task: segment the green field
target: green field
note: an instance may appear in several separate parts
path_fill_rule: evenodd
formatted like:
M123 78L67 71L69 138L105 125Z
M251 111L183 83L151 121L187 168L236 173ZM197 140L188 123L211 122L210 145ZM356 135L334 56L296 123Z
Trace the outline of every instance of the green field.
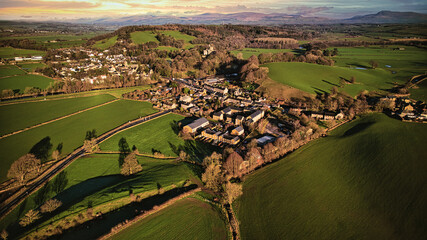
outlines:
M427 155L426 144L427 124L407 123L392 119L382 114L372 114L360 118L333 131L330 136L312 142L279 161L264 168L247 177L243 186L243 195L236 203L242 239L426 239L425 219L427 210L427 189L425 185L427 181Z
M174 184L178 186L194 176L192 172L185 163L175 163L170 160L162 160L144 157L138 157L139 162L143 168L141 172L132 177L125 177L120 175L120 171L117 154L94 154L76 160L64 170L66 176L67 182L65 189L57 195L52 191L48 191L44 199L48 199L54 197L62 202L63 206L60 211L56 211L54 215L49 216L49 219L42 219L36 225L39 227L49 225L52 221L56 221L64 217L78 212L87 209L88 203L94 207L104 203L123 198L128 198L130 189L135 194L157 190L158 184L163 188L168 189L172 188ZM8 232L14 235L23 234L23 229L17 224L16 220L26 212L37 207L36 200L41 191L40 190L34 194L24 203L19 206L0 222L0 228L2 229L8 226ZM51 186L54 181L50 181ZM26 232L31 229L25 229Z
M171 123L174 121L178 122L184 119L182 116L174 114L169 114L140 125L115 135L104 142L100 146L101 150L112 151L118 151L118 143L121 137L125 137L130 147L131 146L135 145L140 153L152 153L152 148L159 151L167 156L177 156L171 148L170 144L177 146L184 144L184 141L172 130Z
M49 84L55 80L52 79L44 76L38 75L27 74L25 75L15 76L0 78L0 91L6 89L19 90L20 93L23 93L26 87L37 87L41 89L46 89L49 85Z
M338 55L333 58L336 62L336 65L345 67L349 66L369 68L370 66L369 62L373 60L378 62L378 68L381 68L390 72L396 72L392 75L393 81L403 81L405 82L415 75L424 74L427 70L427 65L424 63L427 62L427 49L408 46L398 46L377 47L371 46L373 47L358 47L338 48ZM400 47L402 47L406 50L393 50Z
M39 46L45 47L49 49L65 48L79 46L83 44L89 39L97 35L104 33L105 32L99 32L95 33L73 34L74 35L55 33L57 34L41 35L36 36L32 35L14 36L5 37L1 37L0 40L13 39L28 39L36 41L36 45Z
M93 46L95 48L102 50L104 50L108 48L113 46L117 41L117 36L115 36L110 38L101 40L96 42Z
M63 155L68 154L78 147L82 145L87 130L95 129L99 135L120 125L130 120L156 112L150 103L125 100L120 100L110 104L94 109L39 127L2 139L0 139L0 157L1 161L0 176L0 181L6 180L7 172L12 162L28 152L32 147L46 137L50 137L50 141L55 149L59 143L63 143Z
M18 102L39 101L43 101L46 99L50 100L51 99L68 98L73 97L92 96L102 94L109 94L117 98L122 98L122 94L134 91L135 90L144 90L150 88L150 85L144 85L142 86L129 87L117 88L108 89L96 90L86 91L82 92L66 94L62 94L48 95L44 98L43 96L30 98L20 99L8 100L7 103L14 102L14 103ZM0 102L0 106L2 105Z
M44 56L46 52L42 51L35 50L21 49L9 47L0 47L0 58L10 58L19 57L36 56Z
M131 35L132 42L136 44L141 44L146 43L151 41L154 42L159 42L156 38L156 34L151 31L135 31L137 32L132 32Z
M238 53L242 53L243 58L246 59L247 59L253 55L257 56L262 53L272 53L272 54L284 52L291 52L294 50L290 49L272 49L254 48L246 48L239 50L235 50L231 51L232 54L236 56L237 56Z
M160 239L164 240L169 239L227 239L226 225L219 215L219 213L208 204L199 200L192 198L187 198L177 202L170 206L158 212L143 219L115 235L111 239Z
M178 40L184 40L185 43L190 43L191 40L195 39L195 37L182 33L178 31L170 30L164 30L166 31L161 31L163 34L168 35Z
M417 100L421 100L422 101L427 102L427 80L424 80L424 81L418 84L417 84L416 88L414 88L410 89L411 97L412 98Z
M113 100L116 98L108 94L94 96L64 99L45 101L12 104L10 105L0 105L0 125L3 126L0 130L0 136L9 133L19 130L41 123L85 109L91 107Z
M392 83L392 74L383 69L369 69L363 70L355 69L351 69L347 67L334 67L322 65L306 63L288 62L280 62L278 63L271 63L263 65L269 68L269 76L272 80L304 91L309 93L324 92L329 92L332 87L337 86L339 91L343 91L352 96L354 96L364 90L375 91L373 90L379 91L383 89L390 89L393 87ZM353 76L357 79L355 84L347 84L342 88L340 88L340 78L344 78L348 80Z
M155 42L159 42L156 37L156 33L151 31L137 31L131 33L131 38L134 44L141 44L146 43L150 41ZM184 48L187 49L194 47L195 46L189 42L194 39L195 39L195 37L185 34L182 33L178 31L168 30L164 30L166 31L160 31L160 33L171 36L178 40L184 40L185 44L184 43ZM174 50L178 50L177 48L165 46L160 46L156 49L162 50L166 50L169 51Z
M26 64L18 64L20 68L21 67L24 70L28 72L33 72L38 68L42 68L46 67L46 65L42 63L30 63Z
M158 46L156 49L160 50L171 51L179 50L179 49L175 47L165 46Z
M7 76L22 75L26 74L27 73L16 66L14 65L0 65L0 78L7 77Z

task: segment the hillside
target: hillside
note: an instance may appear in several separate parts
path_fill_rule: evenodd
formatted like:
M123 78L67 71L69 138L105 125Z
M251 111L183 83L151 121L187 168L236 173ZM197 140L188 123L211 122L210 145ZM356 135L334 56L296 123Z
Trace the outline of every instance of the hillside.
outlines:
M424 137L427 133L427 125L401 122L390 118L382 114L372 114L360 118L333 131L331 136L313 142L275 163L254 173L245 180L243 188L244 193L235 206L240 222L242 239L395 239L426 239L427 233L424 224L427 212L427 192L426 188L427 154L425 148L427 141Z
M280 62L278 63L271 63L263 65L269 68L269 77L275 81L301 90L306 92L315 94L316 93L329 92L334 87L338 87L339 91L344 91L353 97L362 91L367 90L371 91L376 90L390 89L392 85L390 82L393 76L387 71L383 69L358 69L346 67L334 67L322 65L306 63L288 62ZM347 84L351 77L355 77L356 80L354 84ZM340 83L341 79L345 79L347 83L340 87Z

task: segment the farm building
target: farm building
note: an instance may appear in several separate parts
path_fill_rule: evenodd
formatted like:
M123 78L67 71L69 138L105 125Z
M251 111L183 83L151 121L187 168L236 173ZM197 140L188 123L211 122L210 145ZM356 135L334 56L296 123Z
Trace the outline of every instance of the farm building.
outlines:
M264 111L258 110L256 111L246 118L248 119L250 123L254 123L258 121L263 117L264 117Z
M257 139L257 143L260 145L264 145L270 142L273 142L275 139L276 138L271 136L265 135L267 136L264 136L260 138Z
M218 111L220 112L215 112L213 115L213 119L218 121L223 120L224 113L223 115L222 111Z
M219 137L222 133L220 131L216 131L209 129L205 129L207 130L202 131L202 134L200 134L204 137L212 140L217 141L219 140Z
M231 131L232 136L233 135L237 135L239 136L244 134L244 130L242 126L239 126L237 127Z
M197 130L206 126L209 125L209 121L207 119L203 117L196 120L190 124L184 126L183 130L186 132L193 133L197 131Z
M243 122L245 118L243 117L245 116L238 115L235 120L235 124L237 125L241 125Z
M219 141L232 145L233 145L237 144L240 140L239 137L230 135L231 134L225 133L219 136Z

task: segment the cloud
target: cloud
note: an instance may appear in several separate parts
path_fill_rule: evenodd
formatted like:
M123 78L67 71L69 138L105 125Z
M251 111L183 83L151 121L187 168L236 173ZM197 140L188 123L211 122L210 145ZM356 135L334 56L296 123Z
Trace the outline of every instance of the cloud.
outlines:
M3 8L30 8L35 7L39 8L60 9L79 9L86 8L84 9L92 8L96 8L102 5L100 4L102 3L95 3L75 1L56 1L24 0L12 1L8 0L0 0L0 9Z

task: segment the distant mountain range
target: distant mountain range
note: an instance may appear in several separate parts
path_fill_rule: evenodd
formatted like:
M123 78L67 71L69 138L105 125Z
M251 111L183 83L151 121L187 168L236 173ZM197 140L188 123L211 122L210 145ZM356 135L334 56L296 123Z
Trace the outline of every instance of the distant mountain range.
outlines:
M177 17L179 16L138 15L117 18L83 19L78 19L71 22L82 23L123 26L130 25L158 25L171 23L172 24L239 24L262 25L298 24L324 24L345 23L349 24L356 23L373 23L377 24L386 23L427 23L427 14L411 12L402 12L382 11L375 14L357 16L347 19L331 19L319 17L306 17L299 15L294 15L279 13L273 13L269 14L250 12L244 12L228 14L208 13L198 15Z

